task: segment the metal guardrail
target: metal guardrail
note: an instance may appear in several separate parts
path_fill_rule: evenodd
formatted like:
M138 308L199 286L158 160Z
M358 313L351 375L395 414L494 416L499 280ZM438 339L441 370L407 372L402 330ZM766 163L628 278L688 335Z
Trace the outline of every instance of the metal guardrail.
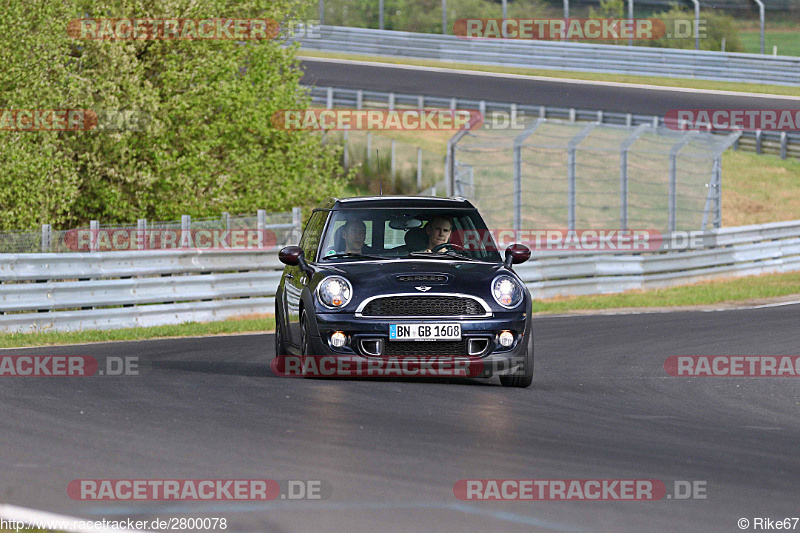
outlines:
M211 321L249 314L274 313L274 298L282 268L275 250L241 251L207 251L186 249L174 251L148 251L54 254L0 254L0 332L54 331L142 327L196 321ZM663 287L719 277L800 270L800 221L795 221L713 230L698 236L703 248L689 250L632 254L585 252L535 252L531 261L515 268L537 299L563 295L597 294Z
M613 124L631 126L642 124L651 124L656 127L665 125L663 117L655 115L644 115L597 110L531 105L468 99L421 95L327 87L308 87L314 103L332 108L337 107L363 108L422 107L458 109L477 109L484 113L500 112L507 113L509 117L557 118L573 121L598 122L602 124ZM784 159L788 157L800 158L800 132L745 131L740 138L733 146L734 150L751 151L761 154L777 155ZM716 132L722 135L730 135L730 131Z
M283 265L277 260L277 250L210 251L188 249L180 250L44 254L0 254L0 332L96 329L110 329L220 320L236 316L274 312L274 297Z
M453 36L322 25L317 38L300 40L303 49L424 59L528 68L682 78L751 83L765 83L800 87L800 57L690 50L662 48L539 41L503 40L471 40Z

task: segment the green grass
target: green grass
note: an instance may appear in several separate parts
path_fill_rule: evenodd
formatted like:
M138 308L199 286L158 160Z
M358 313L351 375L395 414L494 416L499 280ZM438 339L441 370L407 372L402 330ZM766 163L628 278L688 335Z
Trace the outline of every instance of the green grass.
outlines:
M424 60L355 54L331 53L306 50L301 50L300 57L345 59L360 61L374 61L392 64L399 64L456 69L462 69L483 72L491 72L539 76L567 79L643 84L658 86L741 92L761 93L788 96L800 96L800 87L790 87L766 84L725 82L704 80L595 73L559 71L555 70L516 68L453 62L443 62L432 60Z
M275 317L261 317L259 318L246 318L204 323L187 323L176 325L109 330L94 330L75 332L58 332L48 331L32 333L22 333L0 334L0 348L90 343L95 342L132 341L157 338L185 337L272 331L275 327Z
M533 306L534 313L550 314L578 310L594 310L622 308L678 307L719 304L733 302L755 302L770 298L793 295L800 295L800 272L782 274L770 274L705 282L690 285L646 291L633 291L611 295L600 295L568 297L534 301Z
M795 28L785 31L767 31L765 35L765 54L773 54L773 46L777 45L777 55L800 56L800 29ZM739 35L742 44L748 53L760 53L760 31L740 31Z
M583 310L597 310L621 308L653 308L686 307L717 304L762 302L767 299L800 294L800 272L782 274L773 274L718 280L671 288L645 291L633 291L619 294L553 298L545 300L534 300L533 311L537 314L553 314ZM260 332L271 332L275 326L274 317L267 317L204 323L190 323L178 325L103 331L89 331L65 333L50 332L0 335L0 348L120 341L133 341L146 339Z

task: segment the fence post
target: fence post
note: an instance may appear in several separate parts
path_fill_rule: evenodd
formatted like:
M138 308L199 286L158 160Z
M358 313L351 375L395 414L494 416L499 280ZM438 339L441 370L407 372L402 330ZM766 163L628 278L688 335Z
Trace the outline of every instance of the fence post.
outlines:
M390 92L388 96L388 108L390 111L395 109L395 100L396 96L394 92Z
M392 138L391 143L390 172L392 183L393 191L396 195L396 192L394 191L396 183L396 140Z
M41 252L51 252L51 224L43 224L41 230Z
M668 203L669 209L668 218L669 230L671 234L676 231L677 217L677 156L679 151L690 141L692 137L698 133L697 131L692 131L682 137L670 150L669 163L669 198Z
M570 108L569 111L569 121L571 122L575 122L576 120L576 112L575 108Z
M418 105L418 109L424 109L424 96L420 95L417 98Z
M787 141L788 137L786 131L782 131L780 139L780 155L781 159L787 159Z
M142 250L147 249L147 220L144 218L140 219L137 219L137 249Z
M591 123L586 126L575 136L570 141L568 147L568 230L574 230L576 222L576 152L578 146L598 124L596 123Z
M384 0L379 0L379 27L380 31L385 29L384 20Z
M347 171L349 166L349 155L348 146L349 130L345 130L343 134L343 166L345 171Z
M356 108L360 111L363 107L363 91L364 90L360 89L356 91Z
M300 207L292 207L292 222L293 226L292 235L292 243L299 243L302 235L302 213Z
M372 132L368 131L366 135L367 143L367 158L366 156L367 164L367 168L369 169L371 168L372 154L371 156L372 150Z
M266 209L257 209L257 231L261 232L265 230L266 222Z
M326 108L329 109L333 109L334 100L333 99L333 90L332 86L327 88L326 97Z
M322 25L325 23L324 18L324 0L319 0L319 13L320 25Z
M651 127L649 124L639 124L634 130L622 143L620 147L620 229L627 230L628 218L628 152L630 148L639 136L647 129Z
M442 34L447 36L447 0L442 0L441 4L442 6Z
M522 157L521 150L523 142L546 120L542 119L537 119L522 132L514 138L513 159L513 228L515 232L515 240L520 240L519 233L521 229L521 199L522 195L521 184L521 172Z
M417 150L417 190L420 191L422 190L422 149L418 147Z
M91 236L90 245L90 251L95 252L99 251L99 221L95 220L90 220L90 238Z
M758 154L762 154L762 146L763 134L762 130L758 129L755 133L755 143L756 153Z
M181 215L181 240L180 247L183 248L192 246L191 231L191 215Z
M263 250L267 243L265 238L266 230L266 209L257 209L257 229L259 248Z

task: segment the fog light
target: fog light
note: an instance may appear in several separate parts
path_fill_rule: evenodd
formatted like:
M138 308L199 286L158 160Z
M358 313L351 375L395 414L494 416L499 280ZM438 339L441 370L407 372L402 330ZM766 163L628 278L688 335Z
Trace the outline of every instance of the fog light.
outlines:
M499 338L499 342L501 346L506 347L511 346L514 341L514 336L509 330L505 330L500 333Z
M333 346L338 348L344 346L346 342L346 337L344 333L340 331L334 331L331 336L331 343Z

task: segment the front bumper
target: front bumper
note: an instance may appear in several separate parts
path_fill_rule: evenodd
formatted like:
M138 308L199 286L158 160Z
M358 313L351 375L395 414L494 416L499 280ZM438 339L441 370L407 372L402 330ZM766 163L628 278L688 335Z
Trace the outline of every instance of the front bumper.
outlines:
M495 312L493 317L470 319L451 319L434 317L430 319L374 318L355 318L352 314L334 313L317 313L315 324L310 324L309 349L322 363L333 358L338 366L366 368L377 361L399 358L405 368L425 368L433 359L440 366L466 370L466 377L487 377L514 373L525 358L527 341L526 333L531 331L527 322L531 318L522 311L508 312ZM389 325L405 323L457 323L461 325L462 341L425 341L421 342L389 340ZM348 342L342 347L334 347L330 341L331 334L336 331L344 332ZM503 347L498 343L498 334L503 331L511 331L515 338L511 346Z

